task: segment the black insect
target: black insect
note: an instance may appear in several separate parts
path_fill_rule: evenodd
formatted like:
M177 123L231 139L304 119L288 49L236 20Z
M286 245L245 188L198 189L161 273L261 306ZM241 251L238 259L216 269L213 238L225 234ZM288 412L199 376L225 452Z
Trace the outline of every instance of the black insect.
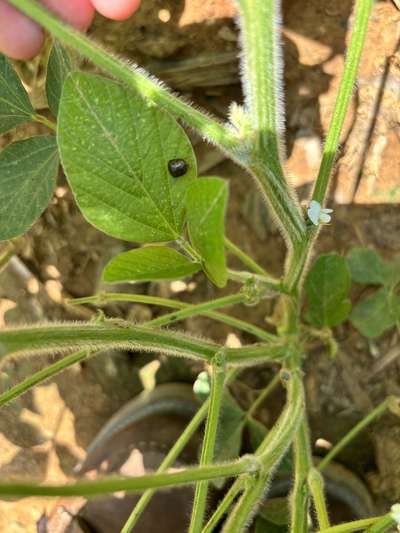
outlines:
M188 169L188 165L186 161L182 159L173 159L168 162L168 169L171 175L176 178L182 176L187 173Z

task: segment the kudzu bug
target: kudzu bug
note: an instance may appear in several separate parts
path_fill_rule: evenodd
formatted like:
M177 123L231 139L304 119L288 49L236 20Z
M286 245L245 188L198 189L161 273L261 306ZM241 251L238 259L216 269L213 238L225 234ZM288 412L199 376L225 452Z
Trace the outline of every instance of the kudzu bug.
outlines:
M168 162L168 169L170 173L173 177L179 177L185 174L188 170L188 165L186 161L182 159L173 159Z

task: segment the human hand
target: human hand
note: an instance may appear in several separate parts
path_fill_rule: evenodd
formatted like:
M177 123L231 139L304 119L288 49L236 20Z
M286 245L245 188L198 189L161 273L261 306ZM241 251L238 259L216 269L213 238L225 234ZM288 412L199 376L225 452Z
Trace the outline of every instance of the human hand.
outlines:
M42 29L35 23L12 6L5 0L0 0L0 51L15 59L29 59L38 53L43 43L44 37ZM96 10L106 17L116 20L124 20L137 10L141 0L41 0L47 7L56 13L63 19L80 30L86 30L90 25Z

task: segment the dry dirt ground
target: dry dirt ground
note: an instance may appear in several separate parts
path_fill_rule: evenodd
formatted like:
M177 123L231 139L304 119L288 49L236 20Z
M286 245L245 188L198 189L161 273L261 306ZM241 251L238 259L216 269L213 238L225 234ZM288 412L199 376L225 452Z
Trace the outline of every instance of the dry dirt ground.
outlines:
M331 193L335 211L334 222L322 232L318 252L335 250L342 254L355 245L373 245L386 259L400 255L400 143L400 13L391 1L381 1L374 8L360 74L343 137L342 148ZM38 480L65 481L72 475L73 468L108 417L143 388L138 372L145 362L121 353L100 357L68 371L2 410L0 418L0 476L31 476ZM231 101L241 99L237 66L237 30L233 19L235 12L230 0L147 0L130 22L112 23L98 17L91 33L119 53L143 65L197 103L223 117ZM49 319L86 319L94 313L92 308L71 309L63 301L64 296L86 296L98 290L100 269L107 259L127 245L99 233L82 219L61 176L54 198L41 219L17 245L18 254L0 276L0 325ZM351 0L283 0L283 29L287 118L288 169L302 199L306 199L319 164L323 139L328 125L342 70L352 6ZM369 343L346 324L336 332L341 348L334 360L320 347L310 354L305 376L314 442L319 436L333 442L388 394L400 394L400 352L398 332L393 331L375 343ZM230 180L231 198L228 216L228 234L272 272L279 275L285 246L246 175L221 154L194 137L201 173L222 176ZM400 424L394 416L386 415L340 458L365 480L379 507L400 499ZM40 516L55 503L41 499L29 499L22 502L0 502L0 532L34 532ZM9 362L0 369L0 386L3 390L40 367L50 358L26 359ZM39 108L43 105L43 57L33 63L18 66ZM270 376L270 369L246 372L236 391L242 403L248 404ZM181 364L162 362L157 381L190 381L197 369ZM179 294L185 301L196 302L216 296L216 291L200 275ZM224 342L231 330L203 319L191 319L184 326ZM140 306L113 305L106 308L108 314L143 320L161 311ZM231 312L262 325L273 310L268 302L256 308L239 308ZM139 286L142 292L163 296L174 295L170 284ZM268 404L259 414L268 423L283 398L278 393L275 404ZM1 143L32 134L32 126L12 131ZM238 335L242 343L252 340L244 335Z

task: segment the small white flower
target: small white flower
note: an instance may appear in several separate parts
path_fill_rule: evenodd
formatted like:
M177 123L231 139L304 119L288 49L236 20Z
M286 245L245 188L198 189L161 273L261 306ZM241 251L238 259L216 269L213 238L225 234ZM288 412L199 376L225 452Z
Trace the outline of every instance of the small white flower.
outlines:
M329 214L333 212L333 209L323 208L318 201L312 200L308 209L307 213L309 218L314 225L318 226L320 223L325 224L329 223L331 220L331 215Z
M396 525L400 525L400 503L395 503L397 504L392 505L391 510L391 514L390 512L392 519L398 524Z

